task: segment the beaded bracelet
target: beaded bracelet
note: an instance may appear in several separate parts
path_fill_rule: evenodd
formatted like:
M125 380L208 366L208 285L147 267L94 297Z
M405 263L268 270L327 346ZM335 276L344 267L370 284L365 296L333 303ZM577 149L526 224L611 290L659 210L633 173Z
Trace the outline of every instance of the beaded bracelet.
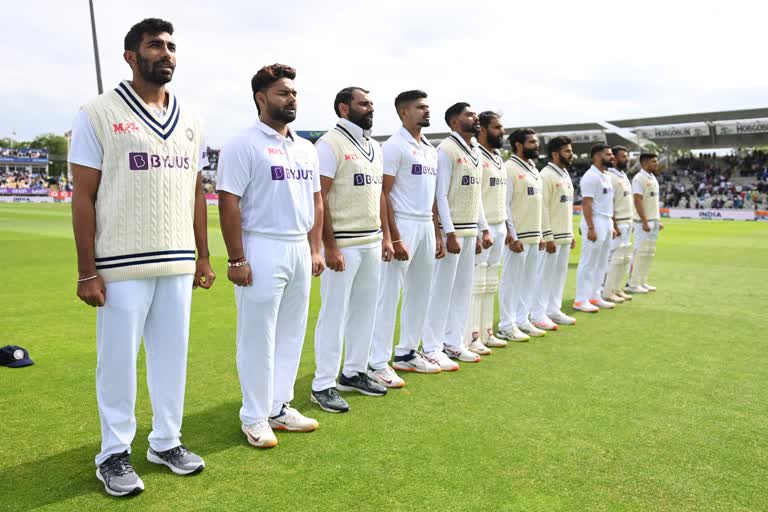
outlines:
M242 259L241 261L232 262L228 262L228 267L233 268L242 267L246 265L248 265L248 261L246 259Z

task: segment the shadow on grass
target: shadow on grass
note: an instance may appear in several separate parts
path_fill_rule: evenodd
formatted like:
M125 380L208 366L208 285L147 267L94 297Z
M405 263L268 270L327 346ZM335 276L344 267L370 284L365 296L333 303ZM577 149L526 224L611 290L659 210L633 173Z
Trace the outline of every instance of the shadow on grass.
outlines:
M29 510L59 502L83 495L103 495L105 507L114 499L104 493L102 485L95 477L96 470L93 460L99 449L99 442L94 442L74 448L61 453L3 469L0 475L0 497L13 497L13 510ZM184 441L189 443L189 447L202 456L213 454L244 443L238 418L239 402L231 401L185 417L183 428ZM138 431L134 443L132 461L140 475L168 470L147 462L144 456L147 432ZM11 504L7 502L2 506Z

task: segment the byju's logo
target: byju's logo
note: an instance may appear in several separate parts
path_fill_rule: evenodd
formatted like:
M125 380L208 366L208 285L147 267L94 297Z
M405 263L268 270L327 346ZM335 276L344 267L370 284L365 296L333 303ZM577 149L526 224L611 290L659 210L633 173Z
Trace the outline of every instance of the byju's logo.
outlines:
M296 169L286 168L282 166L271 166L271 175L273 181L296 180L308 180L313 178L313 170L309 169Z
M419 164L413 164L411 174L414 175L436 175L436 169L432 167Z
M130 152L129 155L129 166L130 170L149 170L149 158L147 153L141 152Z
M497 177L490 177L490 186L492 187L496 186L500 186L504 184L504 182L503 178Z
M418 164L413 164L412 167L412 175L421 175L422 173L422 165Z
M479 178L473 176L465 175L466 176L462 176L462 185L476 185L480 183L480 182Z
M271 168L272 180L283 180L285 179L285 175L284 168L281 166L272 166Z
M357 173L353 175L353 182L354 186L360 186L376 184L381 184L383 181L383 177L379 176L372 176L368 174Z

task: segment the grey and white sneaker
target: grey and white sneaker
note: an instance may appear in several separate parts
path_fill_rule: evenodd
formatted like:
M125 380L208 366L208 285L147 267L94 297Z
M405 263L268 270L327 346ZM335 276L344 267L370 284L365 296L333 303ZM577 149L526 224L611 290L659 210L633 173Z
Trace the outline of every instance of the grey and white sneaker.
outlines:
M496 337L509 341L518 342L527 342L531 337L524 333L515 325L512 325L509 329L505 330L499 329L496 334Z
M338 389L342 391L355 391L367 396L384 396L388 392L386 387L374 381L364 372L360 372L352 377L347 377L342 373L338 381Z
M448 355L441 351L434 351L432 352L423 352L422 355L424 359L433 364L438 366L443 371L458 371L460 368L459 364L451 360Z
M318 405L323 411L334 413L343 413L349 411L349 405L339 394L335 387L331 387L324 390L318 391L311 390L310 401Z
M453 346L444 345L443 351L448 357L452 359L456 359L463 362L467 362L476 363L480 361L480 356L475 353L470 351L467 347L463 345L452 347Z
M135 471L130 461L130 455L127 450L124 452L112 455L97 468L96 473L97 478L104 484L105 491L112 496L124 496L141 493L144 489L144 484Z
M279 414L268 419L269 426L273 429L294 432L311 432L315 430L319 427L319 423L314 419L306 417L297 410L293 408L288 404L283 404Z
M184 445L180 445L172 449L160 452L155 451L150 447L147 452L147 460L152 463L164 465L171 469L172 472L178 475L188 475L202 471L206 467L202 458L190 451Z
M429 360L420 352L410 351L408 355L394 356L393 367L395 370L431 374L440 373L442 370L439 365Z
M380 369L375 369L369 366L367 373L369 378L378 383L388 388L403 388L407 383L400 377L397 374L389 365L385 365L385 367Z

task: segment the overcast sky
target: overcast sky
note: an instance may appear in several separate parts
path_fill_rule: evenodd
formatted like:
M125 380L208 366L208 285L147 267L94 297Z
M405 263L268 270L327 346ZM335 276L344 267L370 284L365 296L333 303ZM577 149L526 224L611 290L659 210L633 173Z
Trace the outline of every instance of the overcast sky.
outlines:
M399 125L392 103L397 92L416 87L428 91L433 111L432 131L446 131L442 112L455 101L466 101L479 110L502 110L506 126L580 122L768 106L768 68L765 57L765 22L768 9L763 2L734 0L705 5L699 2L655 1L610 2L578 1L522 2L348 1L260 1L94 0L104 85L107 90L131 74L121 55L124 35L133 23L150 16L171 20L176 27L177 67L172 86L182 105L198 111L206 124L208 144L217 147L256 119L249 79L264 63L282 62L298 69L299 111L295 129L324 130L336 122L331 103L338 89L353 84L370 89L376 110L374 134L392 133ZM16 139L29 139L44 132L65 133L80 105L97 93L87 0L3 0L0 137L16 132Z

